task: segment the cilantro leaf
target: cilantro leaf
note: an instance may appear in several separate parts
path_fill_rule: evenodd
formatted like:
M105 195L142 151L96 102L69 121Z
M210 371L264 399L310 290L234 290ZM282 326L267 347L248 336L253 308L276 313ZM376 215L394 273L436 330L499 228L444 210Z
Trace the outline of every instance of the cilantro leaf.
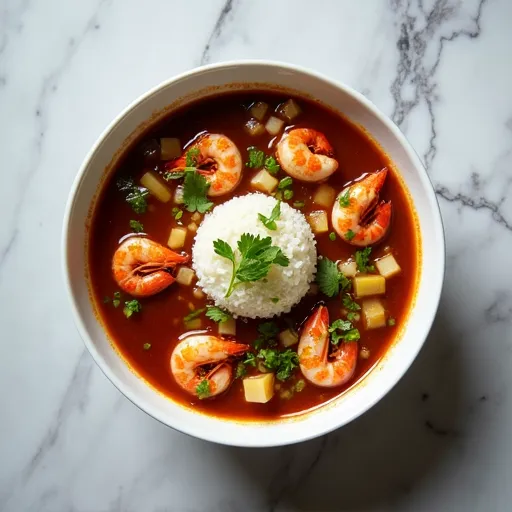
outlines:
M345 309L349 311L357 311L361 309L361 307L353 300L351 296L348 293L344 295L342 299L342 303Z
M183 210L177 207L173 207L172 210L172 216L176 219L174 220L179 220L182 218L183 214Z
M368 272L375 272L375 266L369 264L369 258L372 250L371 247L366 247L362 250L356 251L355 255L355 259L357 266L358 271L363 273Z
M395 318L391 317L387 320L387 325L391 327L396 325L396 321Z
M339 270L336 263L325 257L324 258L319 259L317 268L316 281L319 286L321 292L330 297L336 296L340 291L340 285L342 291L351 287L351 281L341 272Z
M185 171L183 170L177 170L173 171L166 171L163 176L163 179L167 181L180 179L184 177L185 175Z
M257 328L259 335L254 342L254 346L257 351L264 346L270 344L275 339L279 332L279 328L275 322L271 321L260 323Z
M254 353L250 352L248 352L244 361L243 362L245 365L250 366L256 367L256 356Z
M123 310L123 312L126 317L126 318L130 318L133 314L133 313L137 313L141 312L142 306L138 300L134 299L133 300L127 301L125 302L125 306Z
M192 168L196 168L198 164L198 158L200 155L200 149L196 147L193 147L186 152L186 167Z
M247 370L245 364L241 361L240 360L237 364L236 369L235 378L240 378L244 377L247 373Z
M206 317L216 322L221 323L228 321L231 317L231 315L217 306L208 305L206 312Z
M121 299L121 293L118 291L113 294L113 298L112 303L115 308L116 308L120 305Z
M293 179L290 177L288 176L282 179L281 179L278 185L278 189L281 190L286 189L292 186L293 184Z
M267 229L275 231L277 229L277 225L275 221L280 218L281 211L280 209L281 201L278 201L272 210L270 217L267 217L260 213L258 213L258 217L260 221L264 224Z
M245 165L250 168L256 168L254 169L261 168L264 164L265 156L264 152L260 150L253 146L247 148L248 152L248 161Z
M207 199L207 193L210 185L202 175L194 171L187 171L185 175L183 193L183 200L188 211L193 212L197 211L200 213L204 213L210 209L213 205L213 203Z
M281 169L275 158L271 156L268 156L265 160L264 165L266 170L272 175L276 175L280 170Z
M136 233L139 233L144 231L144 229L143 224L136 220L130 220L129 224L131 229Z
M141 214L145 213L147 209L147 196L149 195L149 191L146 188L137 186L134 182L132 178L126 179L121 178L117 182L117 186L120 191L127 192L125 200L132 208L136 213Z
M214 252L219 255L228 259L234 263L235 261L235 256L233 251L231 247L224 241L220 239L213 241L214 248Z
M195 391L198 398L202 400L207 398L210 397L211 393L209 381L206 379L204 379L197 385Z
M283 198L286 200L290 200L293 198L294 194L293 190L289 189L285 189L283 193Z
M329 238L331 241L335 241L336 239L336 234L334 232L330 232L332 233L329 233Z
M355 237L355 232L351 230L348 230L345 234L346 239L350 241L351 240Z
M336 319L331 325L328 330L331 335L331 344L336 345L341 341L349 342L352 341L356 341L360 338L360 334L358 329L353 327L352 323L348 320Z
M202 308L195 310L190 313L183 318L183 321L186 323L196 318L197 318L206 311L206 308Z
M261 349L258 353L257 357L262 360L264 366L268 369L276 372L277 379L283 381L287 380L291 375L293 371L299 364L299 359L297 353L290 349L281 352L275 349Z
M342 207L348 207L350 204L350 189L347 189L347 191L339 197L339 205Z

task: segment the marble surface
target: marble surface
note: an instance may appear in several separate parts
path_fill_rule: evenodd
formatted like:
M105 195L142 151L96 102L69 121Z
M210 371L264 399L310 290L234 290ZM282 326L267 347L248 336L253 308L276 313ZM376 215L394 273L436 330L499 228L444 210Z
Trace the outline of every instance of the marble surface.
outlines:
M176 0L83 0L79 2L4 0L0 7L0 152L2 156L0 198L0 511L176 511L493 510L510 510L512 495L512 270L508 262L512 240L512 68L511 0L370 0L366 1ZM345 82L364 93L399 125L425 162L438 195L446 228L448 270L439 313L427 344L406 376L380 404L344 429L300 445L264 450L235 449L206 443L175 432L154 421L125 399L97 369L74 328L61 277L60 234L66 196L82 159L103 128L129 102L164 79L198 65L236 58L270 58L306 65Z

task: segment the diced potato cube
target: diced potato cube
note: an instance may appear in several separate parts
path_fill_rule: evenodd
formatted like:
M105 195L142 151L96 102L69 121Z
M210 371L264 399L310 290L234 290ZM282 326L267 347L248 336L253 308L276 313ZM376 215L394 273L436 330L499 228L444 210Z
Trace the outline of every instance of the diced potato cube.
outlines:
M230 317L227 321L223 322L220 322L218 326L218 331L219 335L231 336L235 336L236 334L236 321L234 318Z
M183 193L183 186L179 185L181 186L177 186L175 190L173 202L176 204L184 204Z
M245 397L246 402L260 403L266 403L273 397L274 391L274 373L267 373L254 377L248 377L243 379L243 382Z
M294 345L298 343L298 333L293 330L289 328L279 333L278 337L281 343L284 347L289 347Z
M301 109L299 105L293 99L289 99L278 108L279 113L287 119L291 121L301 113Z
M329 227L327 213L323 210L318 210L310 213L307 217L307 219L311 227L312 231L316 234L320 234L325 233L329 231Z
M256 120L261 121L263 120L265 116L268 109L268 104L264 102L256 102L251 106L250 111L251 114Z
M164 203L168 202L171 198L171 193L167 187L161 183L159 179L151 172L146 172L142 177L140 181L141 185L147 188L151 194L155 196L159 200Z
M187 227L188 230L195 233L197 231L198 227L196 223L195 222L191 222Z
M177 282L182 285L189 286L191 285L195 277L195 273L193 269L186 267L182 266L184 267L180 267L176 275L176 282Z
M344 274L345 276L350 278L355 277L355 276L357 272L357 265L355 261L347 261L343 262L338 263L338 270Z
M202 217L200 213L196 211L192 214L191 219L194 222L200 222Z
M199 299L200 299L204 298L205 295L203 291L199 288L196 288L193 290L193 294L194 298Z
M375 261L375 265L380 274L387 279L392 277L400 273L401 269L396 260L392 254L387 254L387 255Z
M184 246L187 234L187 229L179 227L172 229L168 241L168 246L173 250L182 248Z
M195 318L184 323L185 327L190 330L196 330L201 329L202 325L202 319L200 318Z
M327 208L330 208L333 204L336 196L336 192L334 188L326 184L321 184L317 189L313 197L313 202L320 206Z
M386 325L386 317L385 310L381 302L378 298L370 298L372 299L367 299L362 302L362 311L364 322L366 329L373 329L383 327Z
M251 186L255 189L265 193L270 194L275 190L278 185L279 181L266 170L262 169L251 179Z
M161 160L170 160L180 157L182 152L180 140L176 138L160 138L161 156Z
M353 279L354 291L357 298L373 295L377 295L384 294L386 286L386 281L384 277L380 275L358 275Z
M267 121L266 125L265 123L265 128L268 133L273 136L279 134L282 130L284 126L284 121L274 116L271 116Z
M254 136L259 136L265 133L265 129L264 125L255 119L251 119L246 122L244 126L244 129L249 135Z

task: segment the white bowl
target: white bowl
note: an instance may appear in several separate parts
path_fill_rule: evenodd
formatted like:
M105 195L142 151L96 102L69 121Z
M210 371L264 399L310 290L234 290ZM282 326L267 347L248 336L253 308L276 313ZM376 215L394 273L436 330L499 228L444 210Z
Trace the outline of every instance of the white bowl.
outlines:
M326 433L346 424L366 411L377 402L394 386L407 370L420 350L431 327L439 302L444 274L445 258L443 229L438 204L427 174L418 157L397 127L363 96L348 87L311 71L291 65L262 61L242 61L217 64L193 70L163 83L139 98L115 119L100 137L86 158L72 186L64 220L62 245L64 276L76 324L88 350L104 373L124 395L140 408L161 422L183 432L202 439L225 444L252 447L283 445L306 440ZM222 91L254 88L267 89L276 87L317 99L364 127L382 147L397 166L412 197L420 224L421 240L421 260L419 281L415 304L400 338L389 350L386 356L360 383L329 404L293 418L264 423L233 421L204 415L184 407L159 393L129 369L113 348L95 313L89 294L85 249L89 211L95 199L99 186L122 147L135 137L143 128L177 107L195 99L217 94Z

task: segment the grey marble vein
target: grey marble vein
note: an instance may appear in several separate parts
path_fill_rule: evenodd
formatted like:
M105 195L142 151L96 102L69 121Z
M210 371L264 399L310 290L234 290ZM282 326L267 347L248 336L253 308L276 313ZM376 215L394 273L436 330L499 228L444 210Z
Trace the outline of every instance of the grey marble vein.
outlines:
M200 65L204 65L210 63L210 49L212 45L221 34L224 25L228 17L232 11L237 0L226 0L223 6L217 19L213 29L208 39L208 41L203 51L200 61Z

